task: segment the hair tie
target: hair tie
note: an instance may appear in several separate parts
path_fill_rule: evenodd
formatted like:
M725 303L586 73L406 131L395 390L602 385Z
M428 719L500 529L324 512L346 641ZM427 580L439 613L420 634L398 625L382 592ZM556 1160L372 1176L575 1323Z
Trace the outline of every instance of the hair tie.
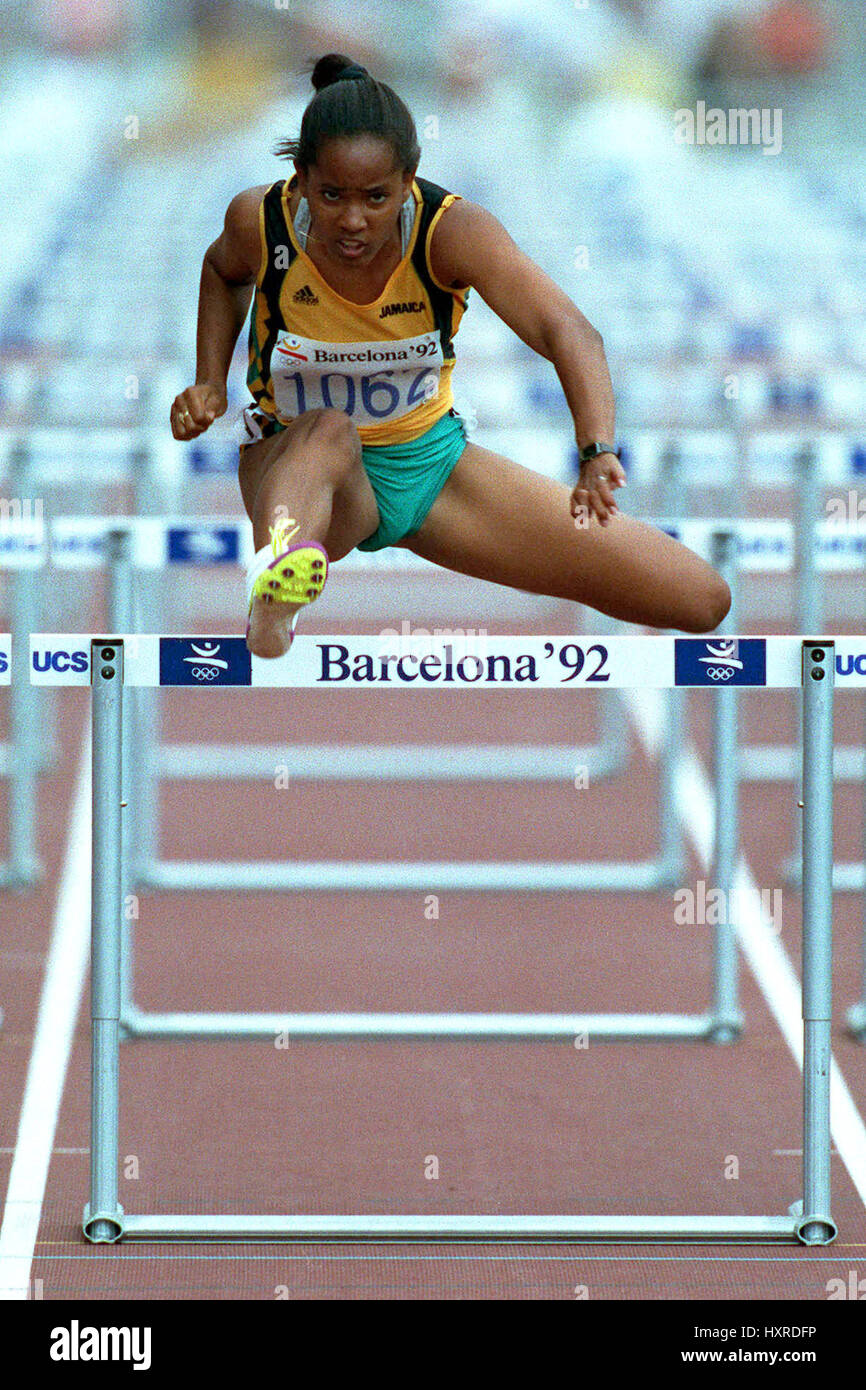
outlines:
M338 75L336 80L353 79L358 79L369 76L369 72L365 67L353 63L344 68Z

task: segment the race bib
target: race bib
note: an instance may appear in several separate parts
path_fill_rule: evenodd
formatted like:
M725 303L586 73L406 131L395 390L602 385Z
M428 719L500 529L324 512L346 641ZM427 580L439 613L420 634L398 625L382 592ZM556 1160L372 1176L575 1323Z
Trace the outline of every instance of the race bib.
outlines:
M378 342L330 343L306 339L284 330L279 332L271 357L271 372L276 410L284 423L311 409L332 408L344 411L357 425L369 425L402 417L437 395L444 358L438 330L408 338Z

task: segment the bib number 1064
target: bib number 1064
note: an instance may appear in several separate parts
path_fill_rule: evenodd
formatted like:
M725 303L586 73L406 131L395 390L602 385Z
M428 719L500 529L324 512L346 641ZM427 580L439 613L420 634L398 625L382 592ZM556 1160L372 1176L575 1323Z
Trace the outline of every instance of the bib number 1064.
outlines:
M431 331L404 339L350 343L324 343L280 331L270 361L276 409L284 419L292 419L311 409L336 409L347 415L358 425L372 424L404 416L438 394L443 356L439 332Z
M384 371L358 377L339 371L328 372L320 376L306 377L299 371L281 373L278 407L283 414L293 417L309 409L328 408L338 409L357 420L378 421L403 415L437 394L439 376L438 369L426 367L409 375L404 371Z

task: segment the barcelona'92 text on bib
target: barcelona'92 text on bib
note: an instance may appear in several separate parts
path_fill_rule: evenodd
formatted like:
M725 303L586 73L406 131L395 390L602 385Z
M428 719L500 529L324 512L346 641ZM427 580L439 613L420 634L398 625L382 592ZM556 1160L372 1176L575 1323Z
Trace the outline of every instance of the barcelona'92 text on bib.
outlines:
M257 419L269 434L310 409L337 409L349 415L365 445L388 445L411 441L430 429L453 405L451 377L455 359L453 340L468 301L469 289L445 286L436 279L430 261L430 245L439 220L459 196L418 177L411 186L415 215L402 257L374 302L360 304L343 297L328 283L297 237L292 218L292 182L280 181L270 186L260 205L261 260L250 320L248 385L256 404Z
M444 357L438 332L434 331L394 341L339 343L317 341L281 330L277 335L271 362L274 400L278 417L285 422L310 409L335 408L345 412L356 425L370 425L400 419L437 396Z

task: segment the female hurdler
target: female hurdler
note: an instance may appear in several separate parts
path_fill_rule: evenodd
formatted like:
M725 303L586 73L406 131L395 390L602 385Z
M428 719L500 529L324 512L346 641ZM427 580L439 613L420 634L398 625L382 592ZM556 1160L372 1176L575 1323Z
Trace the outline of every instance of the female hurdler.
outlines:
M396 93L346 58L331 54L318 61L311 76L316 92L304 112L299 139L282 143L276 152L294 159L295 177L243 191L228 206L223 231L206 253L201 277L196 382L178 395L170 410L175 439L196 439L227 407L226 380L233 349L252 300L247 382L255 403L245 408L238 480L258 551L248 573L248 646L259 657L279 657L289 649L299 611L322 591L330 563L353 551L399 545L452 570L539 594L573 600L623 621L696 633L714 630L730 608L730 593L722 577L699 557L658 530L619 512L613 495L626 479L615 450L614 399L601 337L559 287L521 252L495 216L415 174L420 153L412 117ZM467 440L462 420L452 407L453 340L472 288L529 347L554 364L573 418L582 466L573 490Z

